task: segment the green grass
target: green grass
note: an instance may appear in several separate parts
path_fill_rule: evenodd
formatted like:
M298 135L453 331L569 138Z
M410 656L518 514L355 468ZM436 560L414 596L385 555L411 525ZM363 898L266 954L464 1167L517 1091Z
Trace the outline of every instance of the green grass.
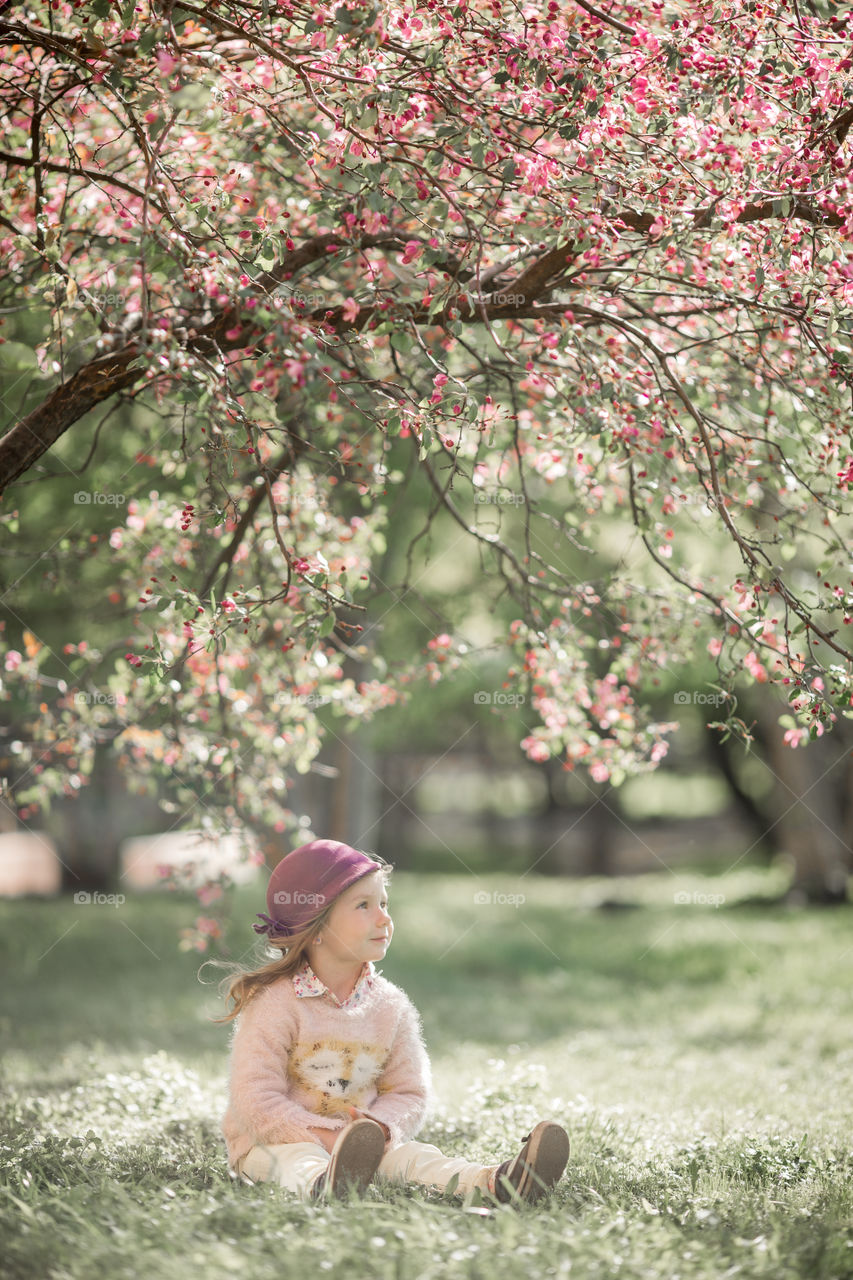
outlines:
M540 1206L475 1213L440 1195L411 1188L371 1190L362 1201L308 1207L274 1188L241 1186L229 1179L217 1122L224 1106L228 1031L208 1021L218 1009L213 990L195 980L201 957L177 951L178 931L195 913L191 900L172 896L137 896L118 908L32 901L0 904L3 983L0 1030L4 1046L0 1194L0 1272L11 1279L97 1280L304 1276L327 1273L360 1279L550 1276L637 1280L721 1280L722 1276L840 1280L853 1277L853 1106L850 1035L853 945L850 913L759 905L779 888L771 874L752 871L716 880L654 877L618 882L396 875L391 889L397 934L382 971L409 991L423 1014L440 1103L420 1136L447 1151L491 1163L513 1152L535 1118L554 1117L569 1129L573 1149L567 1176L552 1198ZM257 894L243 889L235 898L232 955L248 944ZM726 895L721 907L674 903L678 892ZM519 906L473 901L477 891L525 894ZM616 893L634 909L599 910L600 901Z

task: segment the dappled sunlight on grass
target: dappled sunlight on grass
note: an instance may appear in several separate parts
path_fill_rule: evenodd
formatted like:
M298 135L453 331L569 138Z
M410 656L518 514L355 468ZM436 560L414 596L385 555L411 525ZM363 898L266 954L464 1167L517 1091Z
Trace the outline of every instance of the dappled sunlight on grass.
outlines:
M229 1179L218 1125L225 1104L228 1028L212 1026L216 989L196 981L200 959L176 949L192 901L158 895L129 899L121 919L76 914L72 902L0 904L5 970L13 976L3 989L4 1084L0 1248L10 1280L124 1280L194 1274L217 1280L245 1270L254 1277L331 1272L380 1280L532 1275L704 1280L739 1274L770 1280L843 1280L853 1274L853 1183L850 1021L853 948L848 913L736 903L776 897L777 875L748 871L717 880L646 877L631 882L395 875L391 899L398 932L381 970L409 991L421 1011L434 1064L437 1102L420 1136L447 1151L491 1163L512 1153L537 1119L550 1116L567 1126L573 1144L569 1169L553 1198L534 1208L474 1213L437 1192L374 1186L358 1204L302 1205L271 1186L248 1187ZM234 956L244 950L256 901L240 890L228 939Z

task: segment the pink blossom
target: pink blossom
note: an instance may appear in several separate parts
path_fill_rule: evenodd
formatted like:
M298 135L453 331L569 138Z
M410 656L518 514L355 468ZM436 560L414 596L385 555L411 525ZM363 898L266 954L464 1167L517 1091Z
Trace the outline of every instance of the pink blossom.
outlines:
M217 883L201 885L196 891L196 895L200 903L204 906L222 898L223 894L223 890L221 885Z
M529 759L535 762L543 762L548 760L549 756L549 751L546 743L540 739L530 736L522 740L521 746L527 755Z
M20 666L23 659L21 653L15 650L11 650L7 652L5 660L5 669L8 671L14 671Z
M221 936L222 930L220 924L216 919L209 917L199 916L196 921L196 926L200 933L209 937L215 938Z
M749 652L744 659L744 665L753 677L759 683L764 683L768 681L768 676L767 672L754 652Z
M414 240L410 240L406 242L401 260L404 265L416 260L423 253L423 245L419 242Z
M178 64L178 61L171 53L164 49L159 49L156 55L156 60L159 72L164 77L168 77Z

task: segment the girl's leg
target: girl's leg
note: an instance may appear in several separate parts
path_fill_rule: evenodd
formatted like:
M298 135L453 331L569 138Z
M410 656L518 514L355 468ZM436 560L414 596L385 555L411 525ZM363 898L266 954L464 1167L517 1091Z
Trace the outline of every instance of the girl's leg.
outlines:
M457 1176L456 1192L461 1196L469 1196L475 1187L485 1192L494 1191L494 1175L498 1166L485 1167L458 1157L447 1157L434 1145L411 1141L386 1152L377 1171L377 1178L400 1183L415 1183L444 1190L453 1177Z
M302 1142L253 1147L237 1165L237 1172L256 1182L273 1182L305 1199L309 1199L311 1190L317 1179L327 1168L331 1157L318 1143Z

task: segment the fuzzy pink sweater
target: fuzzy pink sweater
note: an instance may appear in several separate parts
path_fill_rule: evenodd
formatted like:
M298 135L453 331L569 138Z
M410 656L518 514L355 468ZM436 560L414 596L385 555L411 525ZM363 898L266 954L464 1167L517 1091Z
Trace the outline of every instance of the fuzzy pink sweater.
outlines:
M424 1047L418 1013L403 991L367 966L352 995L341 1006L306 964L300 974L276 981L253 997L237 1018L231 1044L230 1095L222 1125L231 1169L255 1145L316 1141L308 1126L339 1129L351 1120L347 1108L354 1105L389 1126L392 1147L413 1139L424 1121L431 1090L429 1061Z

